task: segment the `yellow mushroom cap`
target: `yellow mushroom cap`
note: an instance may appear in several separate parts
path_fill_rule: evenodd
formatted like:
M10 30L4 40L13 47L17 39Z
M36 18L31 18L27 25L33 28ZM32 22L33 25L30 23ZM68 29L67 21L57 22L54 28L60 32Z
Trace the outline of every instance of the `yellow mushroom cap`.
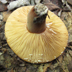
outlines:
M33 6L27 6L25 7L21 7L16 10L11 14L7 20L6 24L5 25L5 34L7 41L8 44L13 51L22 59L28 62L33 63L42 63L51 61L55 59L62 54L65 49L66 45L67 45L68 37L68 33L66 28L64 24L60 18L56 16L53 12L49 11L48 14L50 16L50 20L47 16L46 21L46 27L45 31L44 31L41 33L30 33L27 29L27 17L28 13Z

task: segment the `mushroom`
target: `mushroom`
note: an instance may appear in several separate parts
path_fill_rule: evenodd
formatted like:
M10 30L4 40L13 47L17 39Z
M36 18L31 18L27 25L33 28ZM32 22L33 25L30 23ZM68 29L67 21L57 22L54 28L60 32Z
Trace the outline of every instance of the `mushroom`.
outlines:
M66 45L67 45L68 37L68 32L65 25L64 24L61 19L54 14L54 13L49 10L48 10L47 6L44 5L40 3L41 4L34 5L36 6L31 6L21 7L17 9L13 12L11 14L8 18L6 23L5 26L5 34L7 42L10 47L16 54L17 55L22 59L25 61L32 63L42 63L49 62L55 59L61 55L65 49ZM49 18L48 16L49 14Z

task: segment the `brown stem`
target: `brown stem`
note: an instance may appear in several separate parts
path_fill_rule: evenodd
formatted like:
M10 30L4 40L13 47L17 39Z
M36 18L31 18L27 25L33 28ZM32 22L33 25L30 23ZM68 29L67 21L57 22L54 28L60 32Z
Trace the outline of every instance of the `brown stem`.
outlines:
M27 23L27 28L29 32L34 33L39 33L43 32L46 28L46 23L45 22L47 21L45 21L47 14L46 12L44 15L44 13L40 15L40 13L39 15L40 11L39 13L35 11L35 7L33 7L28 14ZM36 10L37 10L37 9L36 8Z

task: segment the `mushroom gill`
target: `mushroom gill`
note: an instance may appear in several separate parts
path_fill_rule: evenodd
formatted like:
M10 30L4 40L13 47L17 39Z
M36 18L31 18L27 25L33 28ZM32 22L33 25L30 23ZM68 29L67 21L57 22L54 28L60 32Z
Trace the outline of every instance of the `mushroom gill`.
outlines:
M64 24L61 19L54 14L54 13L49 10L48 10L46 6L42 4L38 4L34 6L31 6L21 7L17 9L13 12L11 14L8 18L6 23L5 26L5 34L7 41L8 44L13 51L22 59L28 62L33 63L43 63L51 61L55 59L62 54L65 49L66 45L67 45L68 37L68 32L65 25ZM48 14L50 18L47 17Z

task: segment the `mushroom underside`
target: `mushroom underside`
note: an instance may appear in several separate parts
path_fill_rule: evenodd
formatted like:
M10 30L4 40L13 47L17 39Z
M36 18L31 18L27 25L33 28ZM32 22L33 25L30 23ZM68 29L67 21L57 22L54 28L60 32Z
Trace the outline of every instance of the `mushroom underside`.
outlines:
M46 28L44 32L40 33L30 33L27 29L27 17L29 10L33 7L31 6L25 6L27 7L23 7L19 8L12 13L9 17L6 23L5 28L5 34L7 41L8 44L13 51L22 59L28 62L35 63L42 63L51 61L55 59L62 54L65 49L65 48L67 44L68 37L68 33L66 28L64 24L59 17L58 17L53 13L50 11L49 10L48 15L50 16L50 20L47 16L46 21Z

